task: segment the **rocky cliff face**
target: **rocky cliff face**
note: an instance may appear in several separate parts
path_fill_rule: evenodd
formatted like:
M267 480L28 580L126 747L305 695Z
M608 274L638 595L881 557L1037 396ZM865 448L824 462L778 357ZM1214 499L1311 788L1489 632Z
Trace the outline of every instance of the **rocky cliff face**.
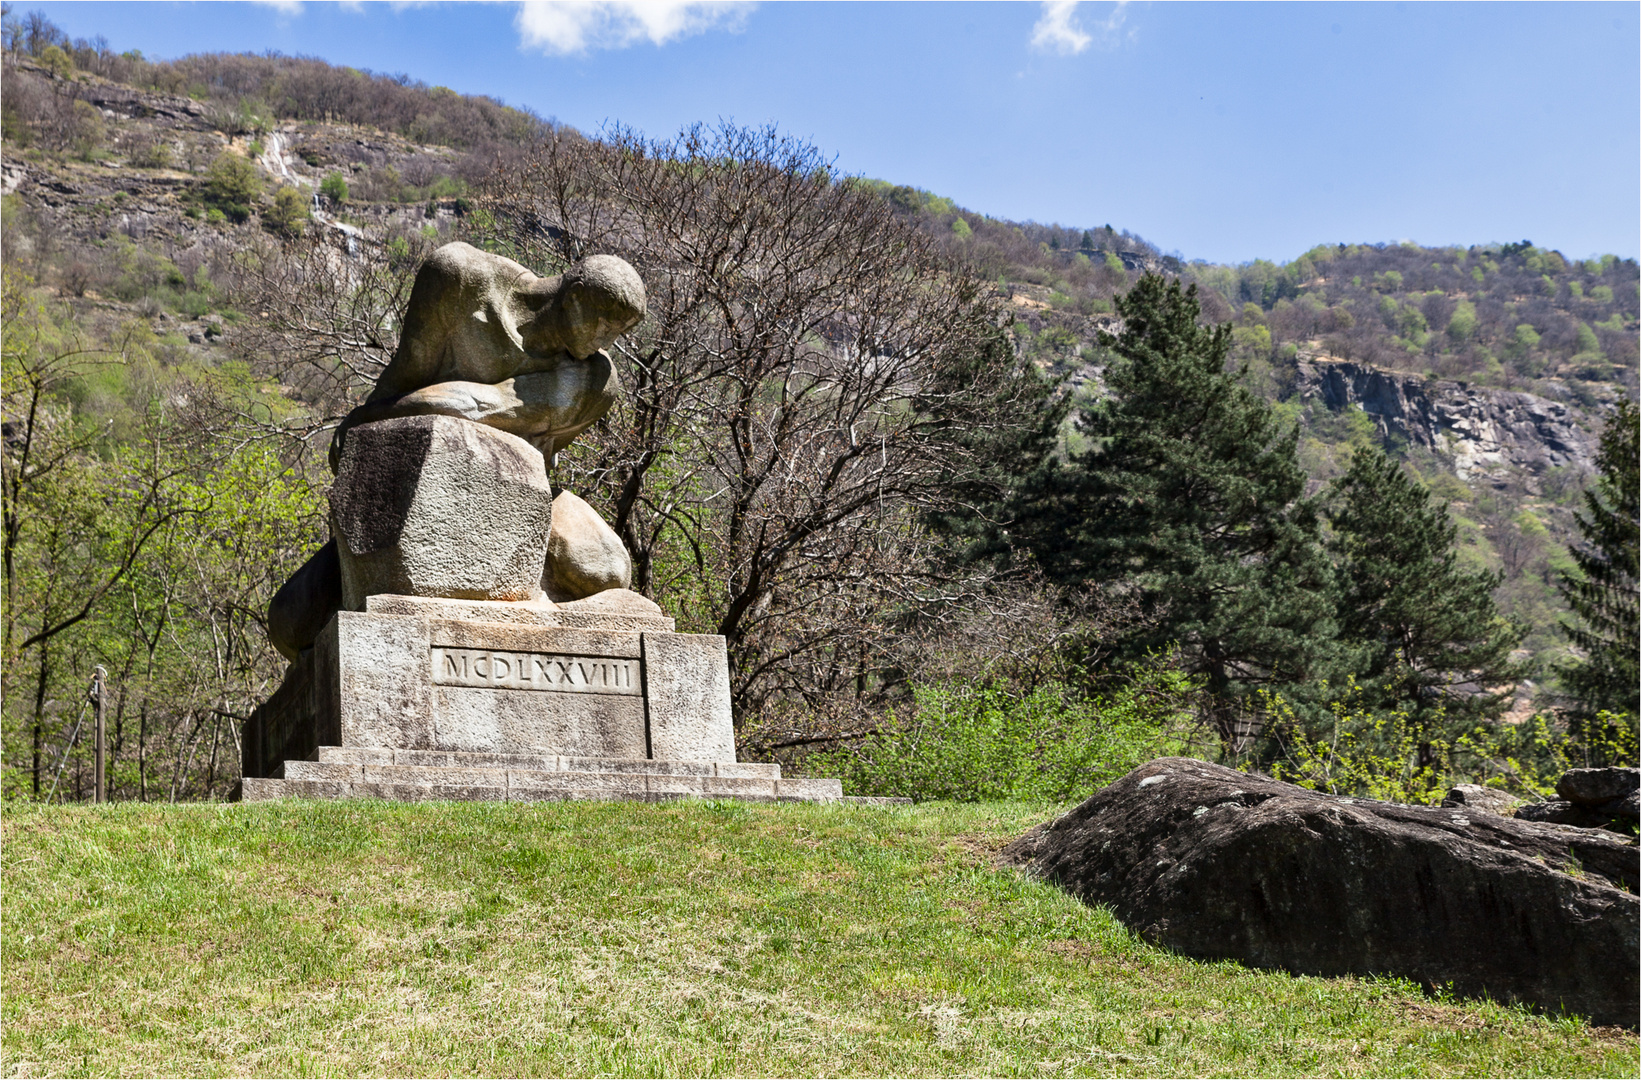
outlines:
M1486 478L1502 481L1512 473L1530 486L1551 469L1571 467L1581 471L1593 469L1601 422L1580 408L1527 393L1472 387L1462 382L1428 379L1415 374L1391 372L1352 362L1301 361L1297 388L1301 397L1335 410L1356 406L1373 418L1382 435L1393 435L1450 459L1460 479Z

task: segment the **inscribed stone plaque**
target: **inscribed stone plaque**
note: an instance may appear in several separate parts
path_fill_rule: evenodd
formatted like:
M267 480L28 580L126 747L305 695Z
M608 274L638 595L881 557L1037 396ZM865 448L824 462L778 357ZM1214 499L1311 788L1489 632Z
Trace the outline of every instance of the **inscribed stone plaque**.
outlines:
M436 645L431 648L432 680L438 685L478 688L641 696L640 660L633 658L585 656L478 649Z

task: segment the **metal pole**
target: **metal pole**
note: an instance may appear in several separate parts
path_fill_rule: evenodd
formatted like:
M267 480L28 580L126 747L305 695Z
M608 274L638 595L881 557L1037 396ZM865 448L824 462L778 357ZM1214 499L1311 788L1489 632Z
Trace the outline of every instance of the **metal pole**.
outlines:
M99 665L94 668L93 690L95 709L95 735L94 802L100 804L106 800L106 781L105 758L106 749L105 706L106 695L105 691L106 669Z

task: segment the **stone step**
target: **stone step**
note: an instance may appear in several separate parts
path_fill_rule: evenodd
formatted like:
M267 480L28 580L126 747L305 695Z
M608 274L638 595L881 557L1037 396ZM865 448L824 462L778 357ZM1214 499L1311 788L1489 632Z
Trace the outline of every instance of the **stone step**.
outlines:
M413 766L476 769L505 769L556 772L601 773L639 773L670 776L780 779L780 765L773 763L693 762L644 759L590 758L559 755L530 755L356 747L320 746L317 751L317 763L381 766Z
M284 798L378 798L399 801L445 800L454 801L538 801L605 800L661 801L693 797L724 798L771 802L845 801L839 780L818 778L762 780L756 778L649 776L643 774L537 773L484 770L471 771L426 769L399 775L399 770L415 767L376 766L393 772L374 779L297 778L277 779L245 777L241 786L242 801L261 801ZM587 784L588 777L602 777L598 786ZM321 764L288 762L287 766Z
M406 784L495 789L507 792L522 789L565 788L579 790L605 790L625 794L655 792L697 796L776 795L782 786L790 793L814 791L817 797L841 797L841 789L815 788L815 780L784 780L767 776L725 776L681 774L664 771L597 771L497 768L461 768L449 766L356 764L336 762L286 761L282 778L289 781L382 784Z

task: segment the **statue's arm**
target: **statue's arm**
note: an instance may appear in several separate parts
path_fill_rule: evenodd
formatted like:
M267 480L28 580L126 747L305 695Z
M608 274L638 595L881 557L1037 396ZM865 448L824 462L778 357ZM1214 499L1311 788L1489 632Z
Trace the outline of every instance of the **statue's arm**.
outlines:
M360 424L406 416L446 415L489 426L531 441L549 459L605 413L614 402L619 387L607 354L597 353L582 362L566 357L551 371L523 375L492 384L466 381L446 381L399 396L366 402L348 415L337 430L329 452L333 472L337 466L347 430Z

